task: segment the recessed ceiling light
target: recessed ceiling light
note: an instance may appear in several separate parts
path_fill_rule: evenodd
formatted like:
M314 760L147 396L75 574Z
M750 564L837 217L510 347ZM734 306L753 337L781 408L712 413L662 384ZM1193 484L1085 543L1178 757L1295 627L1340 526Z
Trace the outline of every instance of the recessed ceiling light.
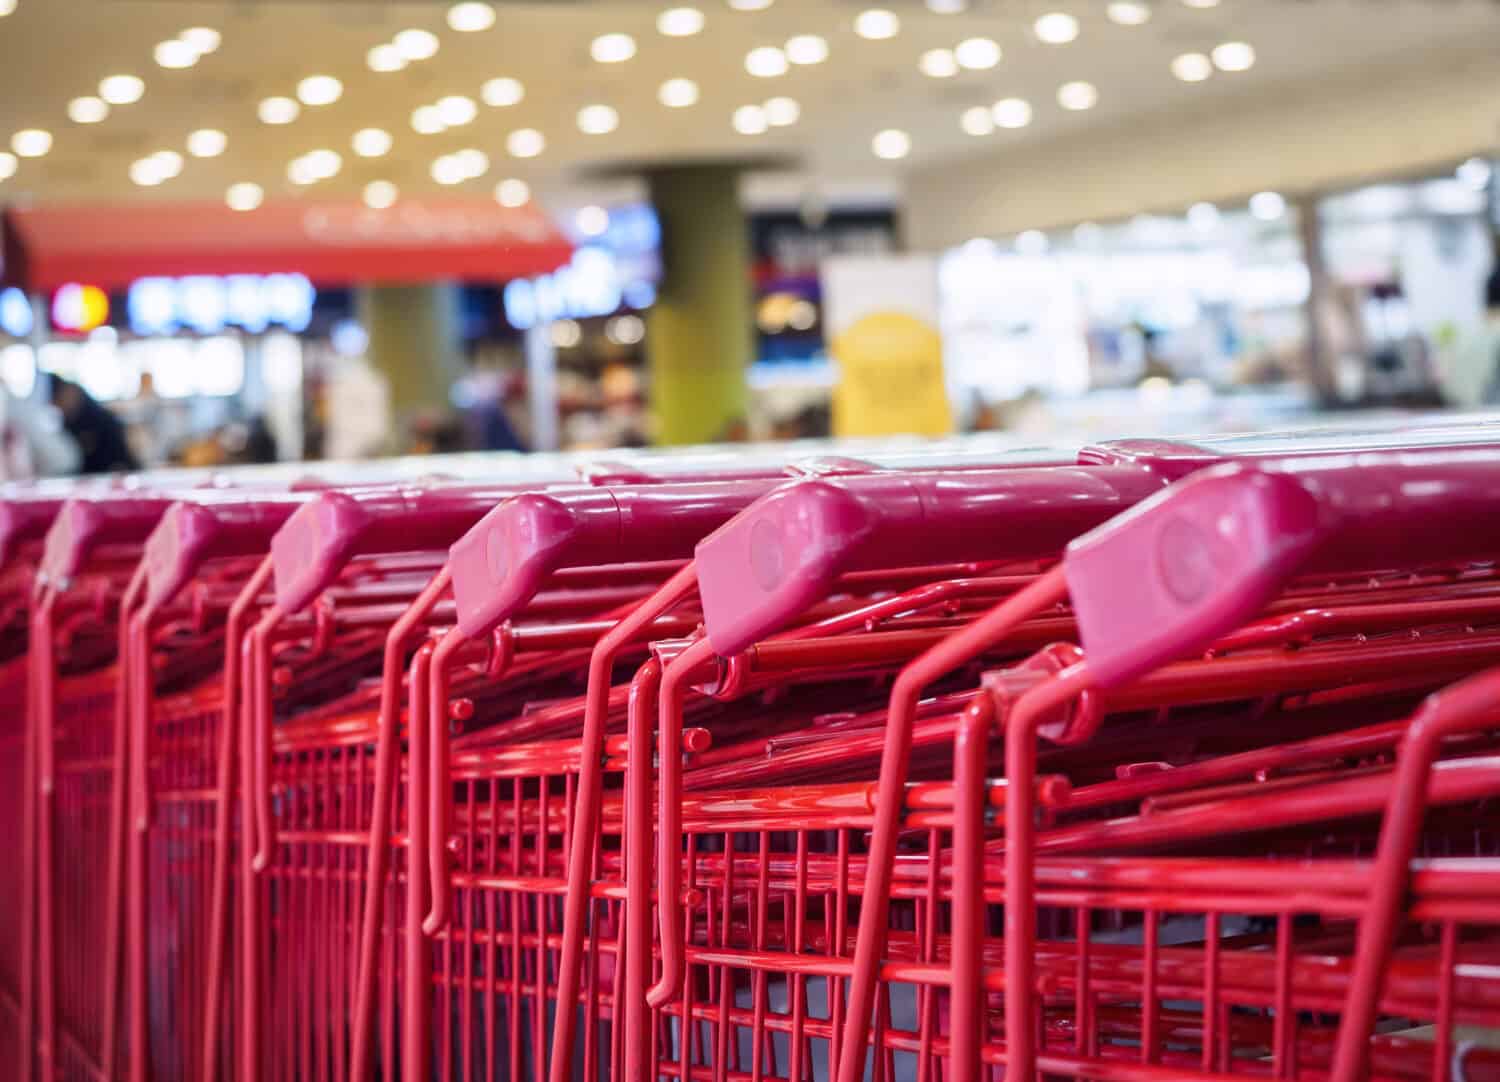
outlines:
M947 78L956 75L960 69L953 51L945 48L936 48L925 51L919 59L919 71L932 78Z
M964 110L960 117L960 127L966 133L973 136L986 136L992 134L995 127L993 118L990 109L982 106L977 106Z
M1072 81L1062 85L1057 92L1057 101L1062 108L1072 111L1084 111L1092 108L1097 104L1099 96L1098 90L1093 84L1086 81Z
M366 55L367 66L373 71L383 73L398 71L404 68L407 63L407 59L395 45L390 43L385 43L371 48Z
M1032 106L1024 99L1012 97L999 100L991 108L992 118L998 127L1008 129L1020 129L1030 124L1033 116Z
M673 108L680 108L695 105L699 99L700 93L697 83L690 79L680 77L667 80L660 85L658 92L658 98L662 105Z
M872 139L872 150L877 157L887 160L898 160L906 157L911 151L911 138L907 132L897 129L888 129L880 132Z
M214 52L218 49L221 42L221 34L215 29L200 26L186 29L179 34L179 38L190 46L201 55L206 55Z
M69 118L75 123L84 124L98 123L106 118L109 112L109 105L100 98L92 96L84 96L70 100L67 110Z
M1106 15L1114 23L1124 26L1139 26L1149 21L1152 13L1148 4L1137 0L1115 0L1106 6Z
M8 152L0 151L0 180L5 180L14 176L18 169L19 164L16 156Z
M1221 70L1227 72L1239 72L1246 71L1254 65L1256 57L1254 48L1246 42L1233 41L1220 44L1212 50L1211 57L1214 64Z
M368 158L380 157L388 153L393 144L393 138L389 132L379 128L365 128L355 132L351 141L352 149L358 156Z
M784 96L778 96L767 100L763 106L769 126L782 127L794 125L800 118L800 104L794 99Z
M298 84L296 92L299 99L308 106L321 106L331 104L341 98L343 87L339 79L323 73L303 78Z
M774 0L728 0L729 7L738 11L758 11L768 9L772 4Z
M697 34L704 28L705 18L701 11L692 7L674 7L662 11L658 16L656 23L658 31L665 36L682 37Z
M782 76L788 69L788 61L786 55L781 49L770 46L762 46L751 50L747 55L745 61L745 69L751 75L764 78Z
M18 0L0 0L0 17L4 17L14 13L17 7Z
M598 36L591 42L590 53L594 60L601 63L619 63L630 59L636 54L636 45L634 40L629 34L615 32Z
M1036 36L1043 43L1057 45L1070 43L1078 37L1080 28L1076 16L1063 12L1051 12L1038 17L1033 24L1033 29Z
M494 189L494 196L497 202L508 208L515 208L526 204L530 198L530 189L528 184L523 180L516 178L508 178L499 182Z
M1252 196L1249 201L1249 208L1252 215L1256 218L1263 221L1273 221L1280 218L1284 214L1286 207L1286 202L1283 196L1273 191L1263 191Z
M446 126L451 127L466 125L474 120L478 113L477 104L471 99L462 95L450 95L437 100L436 105L439 115Z
M1197 9L1207 9L1217 7L1221 0L1182 0L1184 6Z
M156 44L153 53L155 61L160 67L167 69L185 69L195 64L199 58L199 52L187 42L180 39L170 39Z
M759 105L747 105L737 108L734 112L732 118L732 126L737 133L748 135L757 135L765 133L768 129L769 123L763 107Z
M898 34L901 22L895 13L886 9L869 9L856 16L854 23L855 33L869 40L884 40L892 38Z
M490 162L488 155L476 148L464 148L453 155L463 168L466 176L471 179L482 176L489 170Z
M601 104L592 104L579 109L576 119L579 130L585 134L598 135L607 134L616 130L619 124L619 114L613 107Z
M1191 206L1185 215L1191 227L1200 232L1210 232L1217 228L1220 223L1220 212L1214 204L1209 202L1200 202Z
M295 159L288 164L287 171L287 177L291 182L300 186L312 185L320 179L316 171L305 155Z
M1469 188L1476 191L1483 191L1490 181L1494 169L1489 162L1479 157L1474 157L1464 161L1455 169L1455 177Z
M1178 79L1185 82L1197 82L1207 80L1214 72L1213 64L1209 57L1201 53L1191 52L1178 55L1171 63L1171 72Z
M788 39L784 51L787 59L792 63L800 65L812 65L824 62L829 56L829 47L827 41L821 36L810 34L802 34Z
M545 150L546 140L542 133L536 129L522 128L510 133L507 139L507 150L512 156L520 158L528 158L540 155Z
M517 79L510 77L496 77L485 82L480 89L481 99L486 105L493 107L510 107L524 100L525 92L523 84Z
M435 34L423 29L412 28L400 31L392 38L392 43L402 57L409 61L427 60L436 54L440 44Z
M11 147L15 154L23 158L34 158L44 156L52 148L53 138L49 131L38 129L24 129L14 133L11 139Z
M99 85L99 96L106 102L112 105L125 105L140 101L145 89L143 80L136 75L120 74L106 77Z
M1000 61L1002 54L1000 47L994 40L984 37L973 37L961 41L954 49L955 58L961 67L972 70L985 70L995 67Z
M159 185L167 179L158 162L151 157L135 160L129 167L129 176L132 182L139 186L147 187Z
M607 232L609 225L609 214L604 208L596 205L590 205L579 209L575 216L575 224L579 232L585 236L592 237L600 236Z
M447 126L438 108L432 104L419 107L413 111L410 122L413 130L420 134L428 135L440 133L445 130Z
M337 175L342 165L342 158L338 153L328 148L319 148L307 153L304 157L308 167L318 179L327 179Z
M228 206L232 209L238 211L250 211L260 206L263 200L263 191L259 185L251 182L239 182L231 185L227 190L225 198Z
M362 197L364 204L372 209L385 209L391 207L398 200L399 190L395 184L386 180L374 180L365 185L362 192Z
M173 178L180 174L183 166L183 159L181 155L174 151L164 149L156 151L150 156L150 160L155 162L163 177L167 179Z
M200 158L209 158L221 155L227 147L227 134L219 129L206 128L193 131L187 138L186 145L190 155Z
M437 183L450 186L461 183L468 178L462 162L454 155L449 154L436 158L430 168L430 174Z
M928 10L936 14L958 14L967 9L967 0L926 0L926 6Z
M295 100L284 96L274 96L262 100L258 106L258 117L264 123L272 125L283 125L293 122L300 113L300 106Z
M492 6L479 0L466 0L452 6L447 13L447 22L451 29L458 32L476 32L488 29L496 23L496 12Z

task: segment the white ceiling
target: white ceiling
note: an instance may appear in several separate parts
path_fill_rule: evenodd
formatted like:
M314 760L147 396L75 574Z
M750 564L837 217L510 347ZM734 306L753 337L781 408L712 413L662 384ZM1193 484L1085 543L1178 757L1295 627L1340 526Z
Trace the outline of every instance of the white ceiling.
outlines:
M254 180L271 196L298 192L355 195L374 178L393 181L403 193L436 192L429 166L440 154L475 146L491 157L490 172L457 190L487 194L501 177L522 176L541 194L563 202L603 188L596 171L612 165L666 159L785 155L799 167L761 188L784 196L812 185L843 195L893 190L909 170L999 154L1017 155L1095 131L1117 138L1137 124L1159 133L1175 114L1235 107L1303 85L1308 91L1393 65L1430 64L1434 71L1500 43L1500 6L1487 0L1223 0L1216 8L1196 9L1178 0L1153 0L1149 24L1126 28L1105 18L1106 0L974 0L967 14L934 15L917 0L779 0L759 12L732 11L725 0L584 0L496 4L500 18L490 30L459 34L446 25L447 3L286 0L18 0L18 9L0 21L0 144L19 128L44 128L56 137L46 157L23 160L15 176L0 184L0 201L26 196L39 199L222 198L230 183ZM522 80L527 96L512 108L481 107L474 123L436 135L416 135L409 121L414 108L453 93L478 99L481 83L501 74ZM184 151L188 132L205 126L228 132L228 151L214 160L188 158L180 175L148 190L130 183L130 162L161 149ZM921 53L977 34L995 38L1005 53L998 68L938 80L917 71ZM810 32L828 39L829 60L769 80L748 75L743 60L749 50ZM300 78L329 73L343 82L343 97L282 127L258 121L256 103L270 95L293 95ZM1235 39L1255 46L1254 68L1188 85L1170 74L1171 58ZM124 72L145 78L145 97L91 126L68 121L68 100L95 92L101 77ZM431 30L441 39L437 56L385 75L368 70L365 53L407 26ZM959 129L962 110L1012 96L1029 100L1036 114L1029 127L975 138ZM152 61L154 45L194 25L220 30L222 46L187 70L163 70ZM802 105L798 123L757 136L737 134L730 123L736 107L788 95ZM326 146L344 156L340 174L308 188L286 180L287 163L302 153ZM692 37L665 37L654 28L658 12L681 1L704 11L707 27ZM866 41L853 32L854 15L877 2L900 14L901 31L890 40ZM1055 9L1077 15L1082 31L1071 45L1045 45L1034 37L1033 19ZM590 40L605 31L631 34L639 51L627 62L601 65L589 57ZM691 78L702 88L698 105L670 110L657 102L657 86L671 76ZM350 152L352 133L374 125L396 137L390 156L366 161ZM620 126L608 135L582 135L575 120L579 108L600 102L619 110ZM506 135L521 126L542 130L549 145L539 158L515 161L505 154ZM1056 102L1057 87L1073 79L1097 85L1100 104L1087 112L1066 112ZM911 155L903 161L880 161L871 151L872 136L891 127L911 134Z

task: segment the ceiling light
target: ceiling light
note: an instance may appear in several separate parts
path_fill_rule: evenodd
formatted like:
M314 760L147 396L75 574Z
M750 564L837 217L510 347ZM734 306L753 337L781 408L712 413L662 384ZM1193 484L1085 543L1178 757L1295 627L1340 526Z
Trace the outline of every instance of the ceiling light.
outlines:
M1221 43L1212 50L1211 57L1214 64L1221 70L1227 72L1241 72L1249 69L1254 65L1256 57L1254 48L1248 43L1236 41Z
M410 62L428 59L435 55L439 48L439 39L429 31L413 28L400 31L392 38L392 43L401 56Z
M961 67L972 70L985 70L995 67L1000 61L1002 54L1000 47L993 39L982 37L973 37L960 42L954 49L955 58Z
M466 0L453 6L447 11L447 22L450 28L458 32L474 32L486 30L493 26L496 21L496 12L492 6L479 0Z
M1284 214L1286 207L1286 202L1283 196L1273 191L1263 191L1252 196L1249 201L1249 208L1252 215L1262 221L1273 221L1280 218Z
M545 138L541 132L535 129L525 128L511 132L507 139L507 150L512 156L520 158L528 158L538 156L544 151L546 144Z
M1197 9L1207 9L1217 7L1221 0L1182 0L1184 6Z
M183 30L178 37L193 48L200 56L212 53L218 49L222 39L219 31L208 27L194 27Z
M782 127L794 125L800 118L800 104L793 98L782 96L770 98L764 105L764 109L768 123L774 127Z
M319 178L316 171L305 156L295 159L287 165L287 177L292 183L302 186L310 185L317 182Z
M390 151L394 139L389 132L378 128L366 128L355 132L350 145L357 156L368 158L381 157Z
M1116 0L1107 5L1106 14L1111 21L1121 26L1136 26L1145 24L1151 18L1151 9L1147 4L1138 0Z
M924 52L919 59L919 71L932 78L947 78L958 74L959 66L953 51L945 48L936 48Z
M733 9L739 11L757 11L764 10L770 7L774 0L728 0L729 6Z
M303 156L308 167L317 179L327 179L337 175L342 165L342 157L336 152L327 148L318 148Z
M496 77L485 82L480 89L481 99L486 105L493 107L507 107L515 105L522 101L525 95L524 85L518 80L511 77Z
M436 134L445 130L447 126L438 108L432 105L425 105L414 110L411 117L411 126L417 133L427 135Z
M745 105L736 109L732 118L732 125L738 133L748 135L756 135L766 133L769 123L763 107L759 105Z
M788 39L784 50L786 58L792 63L800 65L812 65L821 63L829 57L829 47L827 41L821 36L810 34L802 34Z
M764 78L775 77L785 74L788 69L788 61L785 53L779 47L763 46L751 50L747 55L745 61L745 68L751 75Z
M227 146L227 134L221 130L205 128L193 131L187 138L186 145L190 155L200 158L210 158L218 156L223 153Z
M466 125L474 120L478 112L477 104L470 98L460 95L450 95L437 100L436 105L439 115L445 124L450 127Z
M997 101L991 108L992 119L998 127L1008 129L1017 129L1025 127L1031 122L1033 115L1032 107L1026 100L1012 97Z
M92 96L84 96L76 98L69 102L67 109L68 116L73 122L81 124L90 124L99 122L105 119L109 112L109 105L100 98Z
M1093 108L1098 102L1099 92L1093 84L1086 81L1072 81L1062 85L1057 92L1057 101L1062 108L1072 111L1081 111Z
M1220 223L1220 212L1214 204L1209 202L1201 202L1191 205L1186 214L1187 221L1192 228L1200 232L1210 232L1217 228Z
M967 7L967 0L926 0L926 8L934 14L957 14L963 12Z
M1038 40L1044 43L1054 45L1068 44L1079 36L1079 22L1075 16L1062 12L1052 12L1038 17L1033 24L1033 30Z
M11 146L15 154L23 158L32 158L44 156L51 148L54 139L48 131L40 129L23 129L15 133L11 139Z
M167 69L184 69L192 66L199 58L199 53L192 45L180 39L170 39L156 44L153 53L155 61L160 67Z
M99 85L99 96L106 102L112 105L125 105L140 101L145 89L143 80L135 75L121 74L106 77Z
M1185 82L1198 82L1208 79L1213 73L1213 64L1209 57L1201 53L1189 52L1177 56L1171 63L1171 72L1178 79Z
M399 193L397 186L392 182L385 180L374 180L365 185L362 192L362 198L365 205L372 209L385 209L391 207L397 200Z
M665 106L675 108L693 106L700 98L699 86L692 80L685 78L673 78L662 83L658 91L658 100Z
M398 71L404 68L408 60L394 44L386 43L371 48L366 55L367 66L373 71L383 73Z
M468 178L462 162L456 156L451 154L439 157L431 164L430 171L432 177L437 183L449 186L459 184Z
M139 186L148 187L161 184L166 178L159 165L153 158L147 157L133 162L129 168L129 176L132 182Z
M596 205L590 205L579 209L575 216L575 225L580 233L588 237L598 237L607 232L609 225L609 214L604 208Z
M612 107L601 104L592 104L579 109L576 119L579 130L585 134L598 135L607 134L615 130L619 124L619 113Z
M911 152L911 138L906 132L896 129L887 129L878 133L872 140L872 150L877 157L887 160L896 160L904 158Z
M150 155L150 160L154 162L164 178L169 179L175 177L180 174L183 166L183 157L175 151L167 150L159 150Z
M498 183L494 190L494 197L502 206L513 209L526 204L530 198L530 192L529 185L523 180L515 178L508 178Z
M960 116L960 127L966 133L973 136L986 136L993 133L995 125L990 109L980 106L976 106L965 110Z
M1015 250L1022 255L1037 256L1044 254L1051 245L1046 234L1039 230L1032 229L1024 231L1015 238Z
M453 155L459 162L468 178L476 178L484 175L489 170L490 162L488 155L476 148L466 148L457 152Z
M1483 191L1488 184L1493 174L1493 168L1489 162L1479 157L1473 157L1460 164L1455 171L1456 178L1470 188L1476 191Z
M341 97L343 88L339 79L329 75L319 74L304 78L298 84L296 92L298 98L307 106L321 106L334 103Z
M300 107L295 100L282 96L274 96L261 101L258 106L258 116L263 123L274 125L283 125L293 122L300 114Z
M240 182L231 185L227 190L225 198L228 206L232 209L238 211L250 211L260 206L263 200L263 191L259 185L251 182Z
M705 18L701 11L692 7L678 7L664 10L658 17L656 23L658 31L663 35L677 37L690 36L698 33L704 28Z
M634 39L628 34L615 32L602 35L594 39L590 47L590 53L594 60L601 63L619 63L630 59L636 54L636 45Z
M15 155L8 152L0 151L0 180L5 180L14 176L18 169L18 160Z
M899 31L900 23L896 14L886 9L870 9L859 13L854 22L854 29L856 34L869 40L885 40L896 36Z
M18 5L18 0L0 0L0 17L4 17L14 13Z

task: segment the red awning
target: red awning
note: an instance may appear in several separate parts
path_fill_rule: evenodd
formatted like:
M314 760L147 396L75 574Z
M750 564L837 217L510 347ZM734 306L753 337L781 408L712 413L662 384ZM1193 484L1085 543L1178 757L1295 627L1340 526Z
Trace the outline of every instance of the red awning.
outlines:
M568 262L572 247L536 205L508 209L491 200L406 200L387 210L372 210L359 204L301 201L269 201L250 212L233 211L222 203L146 203L111 205L42 205L8 208L4 214L4 283L45 292L68 282L90 283L112 291L142 277L300 272L321 285L442 280L500 281L547 272Z

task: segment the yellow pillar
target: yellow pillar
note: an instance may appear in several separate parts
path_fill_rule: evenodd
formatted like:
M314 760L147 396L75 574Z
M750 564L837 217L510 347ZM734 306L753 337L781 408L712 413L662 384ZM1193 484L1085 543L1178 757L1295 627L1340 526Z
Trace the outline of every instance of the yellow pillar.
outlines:
M650 401L658 444L685 444L717 441L746 420L747 394L745 370L752 357L753 339L749 239L745 220L738 201L738 171L730 165L699 165L662 168L648 175L651 197L662 226L663 282L648 317L647 347L650 372Z
M463 373L459 287L450 283L422 285L387 285L364 287L358 294L359 317L369 337L367 359L388 380L392 415L403 424L418 412L448 410L451 385Z

